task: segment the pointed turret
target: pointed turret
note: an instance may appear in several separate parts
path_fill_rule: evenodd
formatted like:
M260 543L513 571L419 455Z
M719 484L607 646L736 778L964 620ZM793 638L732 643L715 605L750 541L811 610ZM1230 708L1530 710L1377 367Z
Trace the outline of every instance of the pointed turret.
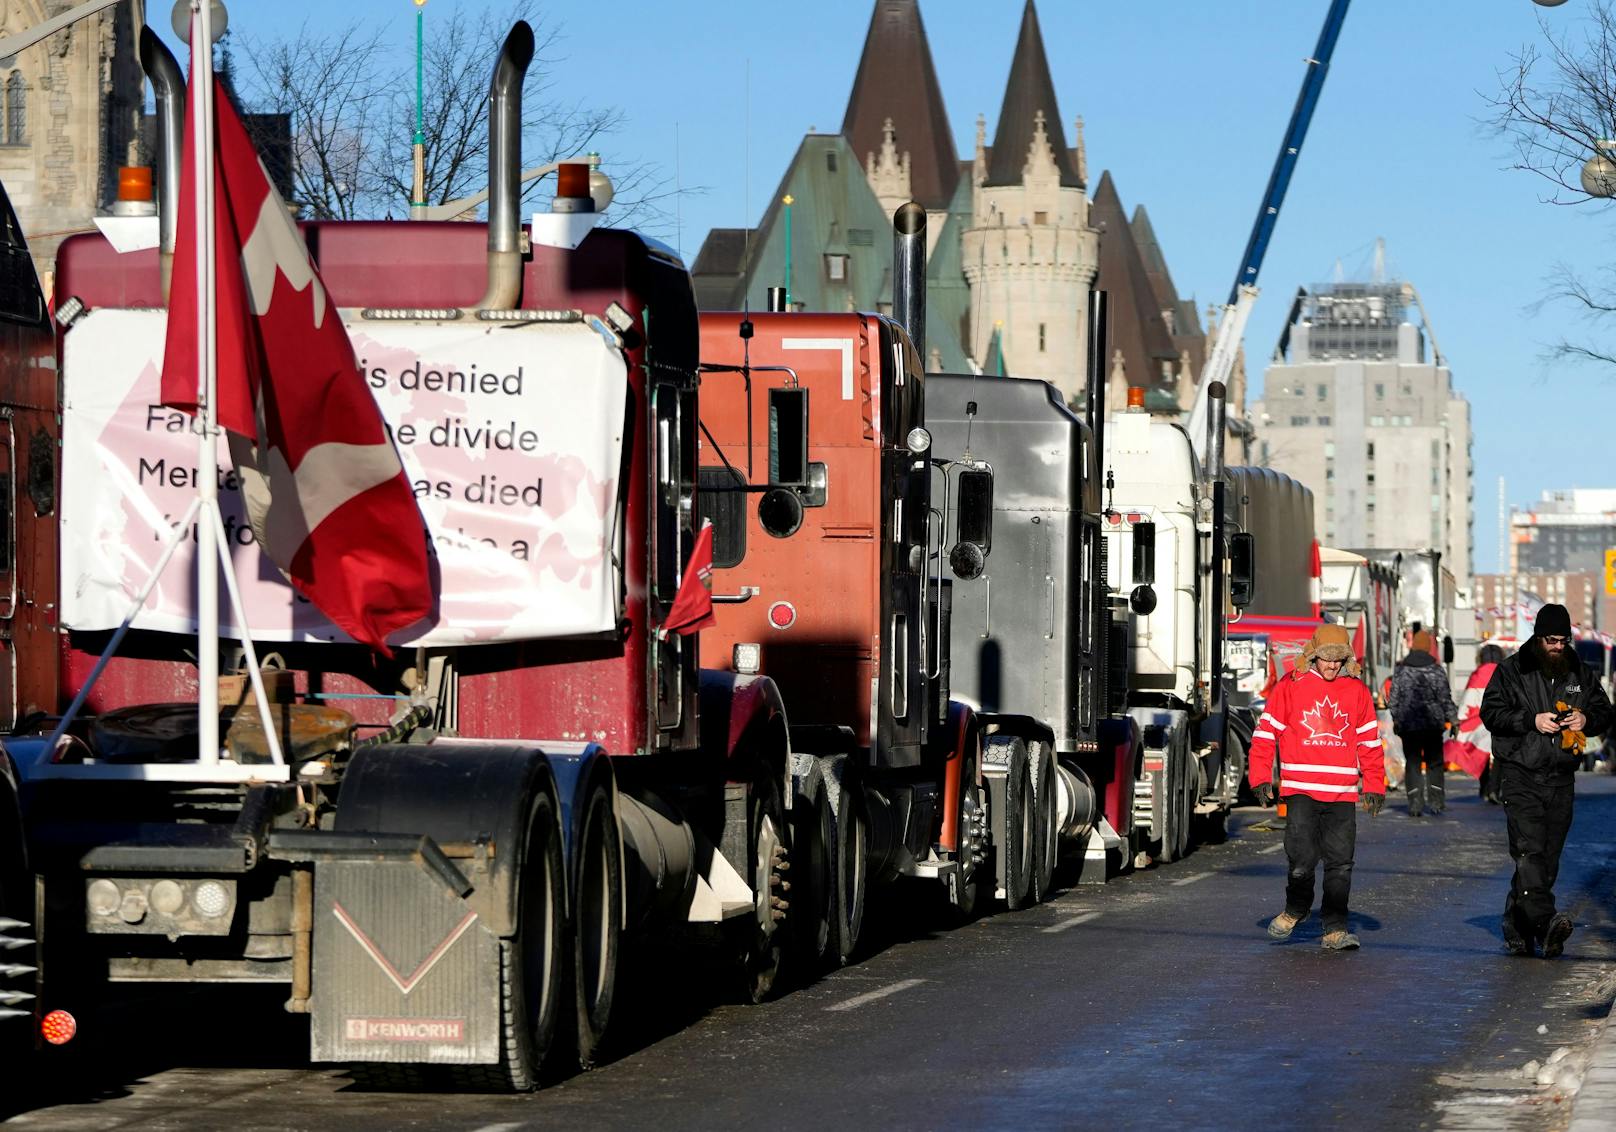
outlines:
M995 133L985 184L989 186L1020 185L1036 140L1051 147L1061 187L1083 187L1072 149L1068 149L1034 4L1027 0L1007 86Z
M1090 221L1100 232L1099 270L1094 286L1110 294L1113 343L1120 352L1129 385L1176 393L1179 356L1168 333L1146 267L1109 172L1103 172L1094 195Z
M849 99L841 131L861 159L882 152L889 121L896 154L908 154L911 195L929 211L946 210L959 180L959 164L918 6L918 0L877 0Z

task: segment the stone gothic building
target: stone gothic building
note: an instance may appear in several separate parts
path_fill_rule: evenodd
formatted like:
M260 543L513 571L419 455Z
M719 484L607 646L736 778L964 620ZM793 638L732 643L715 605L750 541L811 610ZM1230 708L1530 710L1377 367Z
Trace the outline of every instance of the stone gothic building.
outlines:
M143 97L143 77L135 51L140 5L120 3L82 20L0 64L0 174L48 290L56 248L69 234L93 229L93 217L115 196L118 166L136 163ZM17 33L71 7L75 0L0 0L0 35Z
M1111 293L1112 314L1111 403L1122 404L1126 385L1144 387L1152 409L1172 413L1187 405L1209 347L1193 306L1176 295L1158 241L1142 208L1128 220L1110 174L1103 174L1091 200L1082 118L1065 119L1059 107L1035 5L1027 0L990 145L986 119L977 118L975 151L967 161L957 155L917 0L877 0L839 133L806 136L757 227L710 232L693 265L702 309L762 309L768 287L785 285L797 309L891 311L891 215L905 200L916 199L928 212L928 366L935 370L1005 373L1049 380L1075 401L1081 392L1089 329L1086 324L1088 292L1098 286Z

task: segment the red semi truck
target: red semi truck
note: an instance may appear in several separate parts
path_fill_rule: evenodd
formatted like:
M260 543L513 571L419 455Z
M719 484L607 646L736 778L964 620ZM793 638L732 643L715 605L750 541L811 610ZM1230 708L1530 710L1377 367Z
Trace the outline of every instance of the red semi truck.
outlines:
M671 251L628 232L587 228L588 197L565 201L573 216L519 223L520 92L533 34L519 23L506 40L492 79L489 223L308 223L301 229L392 432L436 549L440 605L427 625L394 637L394 661L352 644L287 587L240 520L229 464L199 469L188 421L158 404L170 245L120 254L99 234L67 240L58 256L59 338L53 344L38 291L0 295L28 308L0 325L15 341L0 370L11 602L6 620L16 726L0 758L1 991L53 1042L90 1020L107 983L277 984L289 1011L309 1013L315 1060L439 1064L492 1088L532 1088L547 1058L590 1064L608 1032L624 933L659 927L717 943L746 996L767 994L782 956L791 832L790 750L780 696L768 677L698 671L695 637L662 631L696 541L698 325L688 273ZM219 758L198 759L194 607L184 542L71 729L55 747L47 739L65 701L80 689L197 476L220 476L249 626L226 627L277 653L286 672L265 683L286 759L275 763L253 703L224 707ZM168 139L178 139L184 96L177 65L148 30L141 45ZM163 232L173 232L173 163L160 173ZM11 280L27 255L14 240Z

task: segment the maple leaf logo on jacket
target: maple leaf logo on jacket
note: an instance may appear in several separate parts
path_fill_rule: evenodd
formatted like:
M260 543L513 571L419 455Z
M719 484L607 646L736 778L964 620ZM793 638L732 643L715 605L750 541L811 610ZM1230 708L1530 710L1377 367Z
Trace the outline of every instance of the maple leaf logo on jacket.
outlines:
M1312 710L1305 712L1302 717L1302 722L1310 731L1312 740L1331 739L1345 741L1345 732L1349 722L1349 717L1346 712L1341 711L1332 699L1325 698Z

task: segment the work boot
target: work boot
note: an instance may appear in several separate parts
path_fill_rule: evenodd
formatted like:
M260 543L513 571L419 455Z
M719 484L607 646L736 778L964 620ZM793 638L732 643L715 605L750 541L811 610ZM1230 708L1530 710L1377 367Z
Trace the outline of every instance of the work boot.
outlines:
M1506 916L1503 920L1501 925L1503 938L1506 948L1512 955L1528 957L1534 956L1536 952L1535 944L1529 936L1523 936L1514 923L1512 917Z
M1573 932L1574 924L1570 917L1563 913L1557 913L1550 921L1544 936L1542 954L1545 959L1557 958L1562 954L1565 942Z
M1328 932L1322 937L1321 945L1324 949L1336 951L1354 950L1360 948L1360 941L1356 935L1343 929Z
M1279 939L1288 939L1299 922L1305 918L1305 913L1301 915L1296 915L1287 911L1283 911L1270 921L1267 931L1272 938Z
M1418 818L1423 815L1424 807L1424 792L1419 789L1411 789L1406 792L1410 818Z

